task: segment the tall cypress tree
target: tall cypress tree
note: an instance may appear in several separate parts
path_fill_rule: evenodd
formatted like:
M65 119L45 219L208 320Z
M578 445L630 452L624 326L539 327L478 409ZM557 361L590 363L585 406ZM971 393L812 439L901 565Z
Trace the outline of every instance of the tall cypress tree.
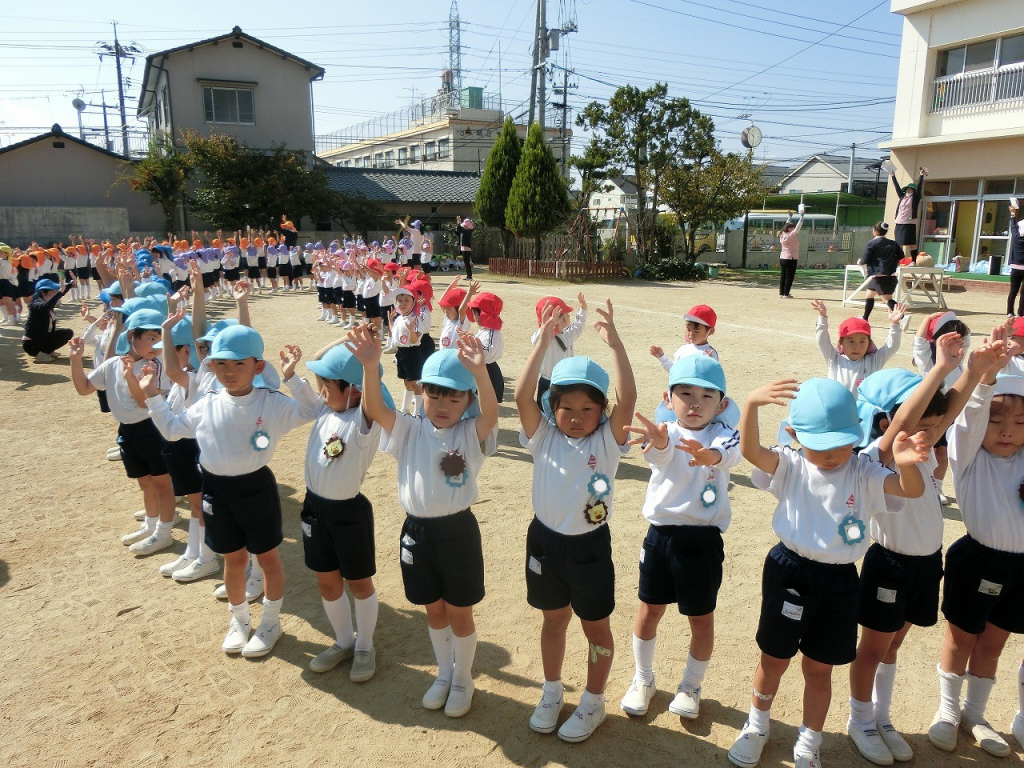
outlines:
M563 221L569 209L567 185L560 172L552 151L545 143L543 133L539 125L535 123L530 128L516 173L512 183L505 215L506 226L517 235L535 238L535 258L540 259L541 236L551 231Z
M520 141L513 121L510 117L505 120L501 132L489 153L476 198L476 214L485 225L500 229L503 254L508 257L511 237L506 225L506 210L510 192L522 152Z

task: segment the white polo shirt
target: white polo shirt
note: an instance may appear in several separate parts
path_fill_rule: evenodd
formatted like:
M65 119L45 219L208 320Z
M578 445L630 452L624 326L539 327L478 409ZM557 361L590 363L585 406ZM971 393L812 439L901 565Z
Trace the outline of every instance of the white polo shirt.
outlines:
M933 451L929 451L927 460L917 466L925 486L925 493L920 498L906 499L903 513L892 515L876 515L872 517L869 528L872 539L888 550L905 555L918 556L931 555L940 550L942 545L943 525L942 509L932 478L937 462ZM862 450L861 454L879 462L879 438ZM894 471L898 470L894 461L887 466Z
M108 404L111 413L118 422L124 424L133 424L142 422L151 417L145 407L141 407L134 399L124 379L121 356L115 356L105 360L87 374L87 379L97 390L106 392ZM160 375L159 389L162 393L168 391L171 385L161 360L155 359L151 361L144 360L136 361L133 366L134 373L141 378L143 366L150 362L156 365ZM163 403L163 395L157 398Z
M442 349L457 349L457 341L460 330L467 333L471 332L472 325L468 318L462 322L450 320L446 315L443 315L442 331L438 341L439 345Z
M580 308L575 315L573 321L564 329L556 335L547 349L541 363L540 376L550 380L554 366L561 360L575 356L574 345L581 335L585 327L586 319L586 311ZM540 335L539 327L531 337L531 345L535 346Z
M719 360L717 350L708 343L698 345L690 344L685 344L678 348L670 359L667 355L663 355L658 359L665 370L670 371L674 363L681 359L692 355L701 354L705 354L717 361Z
M483 328L475 335L481 342L485 357L485 363L491 363L496 362L503 356L504 346L502 331Z
M306 487L315 494L325 499L342 500L354 498L359 492L369 467L379 447L382 430L378 423L368 427L360 406L353 407L339 413L327 406L319 396L313 394L315 401L313 408L314 423L307 443L304 473Z
M900 325L890 325L885 345L855 362L839 352L832 342L829 332L827 318L820 316L816 322L816 339L818 347L827 364L827 378L837 381L856 395L860 382L869 375L883 368L888 361L899 349L901 338Z

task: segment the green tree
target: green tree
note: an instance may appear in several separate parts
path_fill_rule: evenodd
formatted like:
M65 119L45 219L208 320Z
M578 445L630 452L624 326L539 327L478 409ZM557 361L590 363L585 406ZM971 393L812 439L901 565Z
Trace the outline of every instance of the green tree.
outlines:
M508 257L512 238L506 223L506 211L512 184L516 174L522 152L521 144L513 121L510 117L505 120L501 131L489 153L477 193L475 204L477 216L483 223L500 231L503 256Z
M748 156L741 156L734 153L724 154L714 149L706 155L669 169L665 174L663 200L677 215L684 228L687 258L692 262L695 258L695 242L698 228L706 224L720 224L739 215L758 203L768 191L759 166Z
M186 185L192 173L191 157L164 136L159 136L151 141L147 156L136 162L127 164L127 168L119 180L128 184L132 190L145 193L152 204L160 207L165 217L165 231L170 232L177 230L174 219L176 211L186 200Z
M551 231L563 221L569 209L567 185L551 150L547 145L539 124L535 123L530 127L516 173L512 183L505 215L506 226L518 236L534 237L535 241L535 258L539 260L541 251L541 236Z
M604 190L603 181L609 176L608 167L611 162L611 154L603 142L592 136L582 155L575 155L570 158L569 165L580 174L580 187L573 191L574 203L577 209L586 208L593 193Z

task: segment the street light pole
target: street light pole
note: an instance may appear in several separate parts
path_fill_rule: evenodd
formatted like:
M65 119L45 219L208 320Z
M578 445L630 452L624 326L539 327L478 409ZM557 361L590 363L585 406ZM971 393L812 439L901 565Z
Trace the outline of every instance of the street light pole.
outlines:
M116 22L113 22L114 34L114 41L116 70L118 83L119 109L121 122L122 144L122 153L125 157L129 157L128 134L123 83L121 60L124 55L117 36Z

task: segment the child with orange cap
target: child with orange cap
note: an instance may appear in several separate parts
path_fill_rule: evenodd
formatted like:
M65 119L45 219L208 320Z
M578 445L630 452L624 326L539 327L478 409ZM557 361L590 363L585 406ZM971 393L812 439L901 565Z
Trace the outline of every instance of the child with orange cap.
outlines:
M531 337L531 345L536 345L541 336L540 327L543 323L543 312L549 306L553 307L554 336L553 343L549 345L541 362L537 393L537 403L541 404L541 399L549 387L553 368L559 361L575 356L574 344L581 336L586 324L586 314L587 306L584 294L580 292L577 298L580 307L573 318L571 311L571 307L558 297L552 296L545 296L537 302L536 309L538 328Z
M501 330L503 323L500 317L500 313L503 307L503 301L496 295L489 292L482 292L472 298L469 305L475 322L480 329L476 335L483 346L487 370L498 401L502 403L505 385L502 373L497 361L501 358L505 349Z
M888 312L889 332L885 345L880 349L871 340L871 325L861 317L850 317L840 324L838 345L833 346L829 335L826 304L820 300L813 300L811 305L820 315L816 325L816 336L818 347L827 364L827 378L837 381L856 395L860 382L869 375L883 368L899 349L901 337L900 322L904 315L904 306L900 303Z

